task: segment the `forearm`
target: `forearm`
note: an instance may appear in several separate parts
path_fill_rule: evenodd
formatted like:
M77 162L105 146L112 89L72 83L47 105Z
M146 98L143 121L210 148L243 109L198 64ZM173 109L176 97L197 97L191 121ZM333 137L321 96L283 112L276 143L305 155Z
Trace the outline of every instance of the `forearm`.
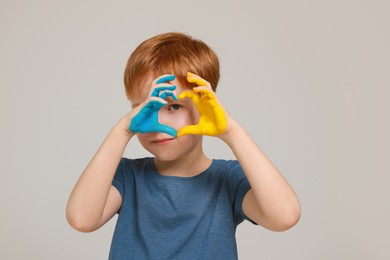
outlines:
M222 138L229 146L235 155L247 177L251 185L257 207L256 218L267 226L271 227L276 226L280 223L296 222L299 218L300 212L300 207L299 202L293 190L288 183L273 164L242 127L230 118L230 128L229 133Z
M81 175L72 192L69 198L66 212L68 220L72 226L83 226L87 225L92 226L96 226L100 223L114 176L115 172L122 157L127 144L132 136L131 134L124 132L119 122L109 133L100 147Z

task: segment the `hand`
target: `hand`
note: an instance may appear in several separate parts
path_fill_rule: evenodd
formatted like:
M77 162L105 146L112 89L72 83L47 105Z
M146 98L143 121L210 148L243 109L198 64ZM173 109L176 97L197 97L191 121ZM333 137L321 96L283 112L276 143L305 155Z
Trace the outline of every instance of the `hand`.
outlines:
M209 83L200 77L189 72L187 74L187 82L195 83L199 86L192 89L192 91L184 91L179 95L179 99L187 98L191 98L200 114L200 118L197 125L192 125L186 126L182 128L178 131L177 137L189 134L194 134L214 136L224 133L228 126L227 119L226 115L224 110L218 101L215 94L211 88L210 83Z
M168 96L175 100L179 100L174 92L176 86L166 83L166 82L175 80L175 75L164 75L157 80L153 85L156 85L152 89L149 98L142 104L146 103L136 115L132 118L129 129L133 132L145 133L154 132L161 132L166 133L174 137L178 136L177 135L177 130L167 125L160 124L158 120L158 112L162 107L167 105L166 99Z

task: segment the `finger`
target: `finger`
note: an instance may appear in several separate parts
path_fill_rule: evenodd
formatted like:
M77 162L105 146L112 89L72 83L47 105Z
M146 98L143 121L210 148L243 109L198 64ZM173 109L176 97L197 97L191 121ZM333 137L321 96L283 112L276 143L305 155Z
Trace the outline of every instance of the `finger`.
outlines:
M178 98L175 93L176 92L169 91L165 91L161 93L160 91L160 98L164 99L165 100L166 100L168 96L172 98L173 100L177 101L178 99Z
M194 92L190 90L185 90L187 91L183 91L179 96L179 99L189 98L194 100L194 101L199 99L198 93L197 95L195 92Z
M160 132L168 134L176 138L177 137L177 133L176 129L173 128L167 125L159 124L158 124L154 130L156 132Z
M193 88L193 91L197 93L199 93L203 96L207 97L211 99L216 99L216 95L215 94L209 87L200 86L198 87Z
M206 86L210 87L210 83L205 80L199 76L190 72L188 72L187 75L187 80L188 82L197 84L199 86Z
M186 126L180 129L177 134L177 137L180 137L185 135L192 134L196 135L201 134L200 130L198 126L199 125L189 125L187 126Z
M187 90L189 91L184 91L179 95L179 99L190 98L197 107L199 103L199 95L196 93L192 91L191 91Z
M159 97L165 100L167 97L167 93L165 92L161 92L163 93L159 93Z
M152 113L153 111L157 111L161 109L161 107L165 106L169 103L167 101L161 98L157 97L151 97L151 99L147 102L145 106L143 106L139 113L140 114L148 115Z
M161 104L161 106L166 106L168 102L160 97L150 97L149 101L148 101L147 105L156 105Z
M169 74L161 76L157 79L156 84L165 83L168 81L173 81L175 79L175 75L171 74Z
M164 85L166 86L162 86L154 88L151 94L152 97L158 97L161 90L162 91L173 91L177 88L176 87L175 85Z

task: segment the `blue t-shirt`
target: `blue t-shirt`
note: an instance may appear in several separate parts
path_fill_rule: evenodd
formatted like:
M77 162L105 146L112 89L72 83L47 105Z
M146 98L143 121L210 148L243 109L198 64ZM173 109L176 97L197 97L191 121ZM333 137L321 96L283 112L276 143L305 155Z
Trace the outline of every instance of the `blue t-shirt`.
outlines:
M122 203L114 233L110 251L110 259L114 260L131 259L170 259L190 259L237 259L237 249L235 237L236 226L246 218L242 210L242 201L250 186L237 160L213 160L209 168L203 172L193 177L185 177L163 176L156 169L154 165L154 158L132 159L123 158L119 165L112 184L117 188L122 197Z

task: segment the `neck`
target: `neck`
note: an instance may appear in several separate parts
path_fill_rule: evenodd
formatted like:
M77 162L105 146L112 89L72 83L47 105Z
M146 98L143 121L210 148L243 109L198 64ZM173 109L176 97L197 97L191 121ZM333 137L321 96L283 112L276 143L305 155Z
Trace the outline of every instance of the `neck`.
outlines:
M162 161L156 158L154 159L154 163L157 170L163 175L169 176L186 177L191 177L199 174L207 169L211 164L212 160L206 157L202 149L199 150L195 148L192 152L175 160L169 161Z

